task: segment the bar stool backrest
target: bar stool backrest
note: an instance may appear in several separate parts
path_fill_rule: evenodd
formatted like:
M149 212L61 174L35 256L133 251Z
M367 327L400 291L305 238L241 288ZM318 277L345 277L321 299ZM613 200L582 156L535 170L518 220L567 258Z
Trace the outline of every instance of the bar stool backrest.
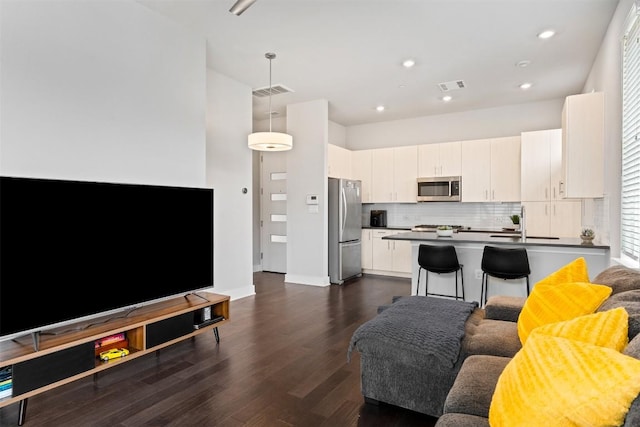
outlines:
M491 276L504 279L516 279L529 276L531 272L527 252L525 248L505 248L489 246L485 246L481 264L482 271Z
M455 247L451 245L439 246L441 245L419 245L418 262L423 269L436 273L448 273L456 271L460 269L460 266Z

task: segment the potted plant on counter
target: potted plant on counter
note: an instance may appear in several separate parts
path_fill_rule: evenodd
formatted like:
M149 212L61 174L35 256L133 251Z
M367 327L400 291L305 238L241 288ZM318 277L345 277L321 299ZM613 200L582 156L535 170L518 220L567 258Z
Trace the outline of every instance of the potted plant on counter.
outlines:
M453 234L453 228L450 226L446 225L442 225L437 227L436 232L439 237L451 237Z
M516 214L512 215L511 214L510 218L514 226L514 229L517 230L520 228L520 216Z
M583 228L581 232L580 237L581 238L583 243L592 243L593 240L595 236L595 232L592 229L588 228Z

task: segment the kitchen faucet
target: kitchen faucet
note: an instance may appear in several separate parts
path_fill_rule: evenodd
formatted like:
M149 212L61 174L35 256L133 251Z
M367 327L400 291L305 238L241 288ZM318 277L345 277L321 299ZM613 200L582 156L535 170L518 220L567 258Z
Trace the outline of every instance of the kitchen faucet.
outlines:
M524 242L526 238L526 224L525 213L525 209L524 205L521 205L520 220L521 238Z

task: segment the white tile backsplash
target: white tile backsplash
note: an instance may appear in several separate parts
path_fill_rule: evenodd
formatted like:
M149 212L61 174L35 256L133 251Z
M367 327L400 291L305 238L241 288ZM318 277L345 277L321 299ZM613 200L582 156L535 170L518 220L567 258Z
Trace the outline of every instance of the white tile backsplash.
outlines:
M426 203L384 204L363 204L363 225L369 226L370 210L387 210L387 226L411 227L421 224L461 225L468 227L506 227L513 226L509 215L520 214L520 203L473 203L451 202L424 202Z

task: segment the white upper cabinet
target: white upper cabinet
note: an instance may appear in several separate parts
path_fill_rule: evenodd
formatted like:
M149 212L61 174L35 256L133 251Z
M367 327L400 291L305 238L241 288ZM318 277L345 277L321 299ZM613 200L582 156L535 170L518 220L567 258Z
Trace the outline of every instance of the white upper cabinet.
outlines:
M426 144L418 146L418 177L458 176L461 175L461 142L450 142L448 143Z
M601 91L584 94L568 96L565 101L562 112L562 177L561 196L565 198L602 198L604 193L604 165L603 161L604 133L604 95Z
M394 202L395 191L394 182L394 162L393 160L394 148L373 149L372 156L372 202L376 203L385 202Z
M489 139L463 141L461 150L462 202L515 202L520 201L520 136Z
M349 150L339 146L331 144L328 144L328 152L327 173L328 177L352 179L352 159L351 161L352 152Z
M490 197L491 175L490 171L491 163L491 139L485 139L483 140L468 140L462 142L461 161L462 176L461 191L461 202L487 202L491 201Z
M520 165L520 136L493 139L491 143L491 200L503 202L516 202L520 201L521 174Z
M372 184L372 154L373 150L360 150L351 152L351 157L352 175L353 179L361 181L361 187L362 203L371 203L373 199L371 190Z
M547 201L560 199L559 188L561 169L562 145L562 129L556 129L544 130L521 133L521 201Z
M409 203L416 203L417 197L417 146L407 146L405 147L400 147L377 149L373 150L372 157L372 202L379 203L388 203L392 202Z

